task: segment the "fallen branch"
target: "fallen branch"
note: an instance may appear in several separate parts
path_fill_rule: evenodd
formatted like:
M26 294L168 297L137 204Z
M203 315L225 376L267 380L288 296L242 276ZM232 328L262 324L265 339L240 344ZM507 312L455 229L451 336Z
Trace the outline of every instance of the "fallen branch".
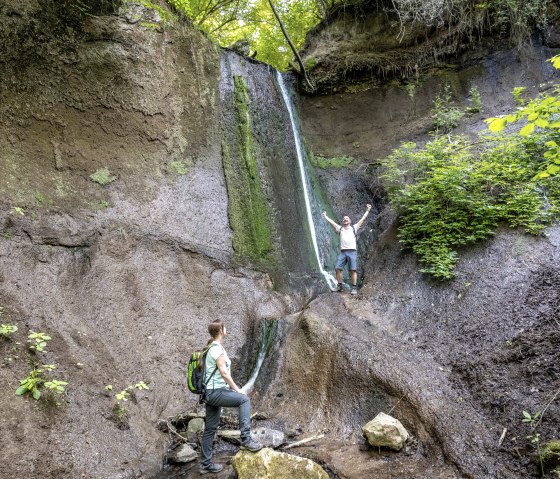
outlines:
M284 450L289 449L300 446L307 443L324 437L324 433L319 435L315 436L304 439L288 445L283 448Z

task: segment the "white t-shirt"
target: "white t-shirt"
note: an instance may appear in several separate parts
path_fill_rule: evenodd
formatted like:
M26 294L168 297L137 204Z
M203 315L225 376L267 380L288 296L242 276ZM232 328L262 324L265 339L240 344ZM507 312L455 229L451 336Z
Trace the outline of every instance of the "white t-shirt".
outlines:
M221 344L214 341L211 346L207 354L205 364L205 382L210 378L206 385L207 389L222 389L220 388L230 389L229 385L225 382L220 373L218 368L215 372L212 376L212 373L217 366L215 361L223 354L224 356L227 372L230 373L231 362L225 350Z
M357 225L354 225L354 230L351 225L346 228L338 226L337 231L340 236L340 250L357 250L356 235L359 228Z

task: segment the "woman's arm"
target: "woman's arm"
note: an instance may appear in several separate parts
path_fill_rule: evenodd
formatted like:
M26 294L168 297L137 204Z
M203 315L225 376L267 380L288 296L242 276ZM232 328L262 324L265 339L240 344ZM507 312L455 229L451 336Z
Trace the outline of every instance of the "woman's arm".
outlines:
M233 390L241 394L245 394L236 384L227 370L225 358L225 354L221 354L216 360L216 364L221 376L224 380L230 387Z
M338 230L340 227L340 226L327 216L327 214L325 210L323 213L323 217L336 229Z

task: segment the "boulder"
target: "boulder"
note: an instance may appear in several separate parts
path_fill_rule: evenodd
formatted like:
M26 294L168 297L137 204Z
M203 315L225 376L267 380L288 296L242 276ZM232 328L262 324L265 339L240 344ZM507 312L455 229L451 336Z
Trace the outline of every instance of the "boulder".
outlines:
M187 438L189 442L196 442L198 436L204 431L205 423L204 419L200 418L196 418L190 420L187 427Z
M265 447L277 448L281 445L285 443L285 437L283 432L278 430L263 427L259 427L251 430L252 438L259 442Z
M401 450L409 437L409 434L402 424L396 419L384 413L379 413L374 419L366 424L363 428L363 433L371 446L380 447L387 447L396 450Z
M232 459L232 464L237 475L238 479L328 479L327 473L316 463L308 459L285 453L275 451L269 448L264 448L255 454L248 451L242 450L235 455Z
M183 444L171 458L170 456L170 461L174 463L186 463L191 462L197 459L198 454L191 446L187 444Z

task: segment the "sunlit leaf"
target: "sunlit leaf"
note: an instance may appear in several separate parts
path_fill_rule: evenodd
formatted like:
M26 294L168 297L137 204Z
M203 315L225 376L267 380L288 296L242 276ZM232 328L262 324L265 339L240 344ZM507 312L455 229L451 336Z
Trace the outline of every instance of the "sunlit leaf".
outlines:
M487 122L489 122L489 127L490 131L495 132L499 132L505 129L507 122L508 121L504 118L491 118L493 119L488 119Z
M535 128L535 124L531 123L529 123L523 127L519 132L520 136L524 137L528 136L532 134Z

